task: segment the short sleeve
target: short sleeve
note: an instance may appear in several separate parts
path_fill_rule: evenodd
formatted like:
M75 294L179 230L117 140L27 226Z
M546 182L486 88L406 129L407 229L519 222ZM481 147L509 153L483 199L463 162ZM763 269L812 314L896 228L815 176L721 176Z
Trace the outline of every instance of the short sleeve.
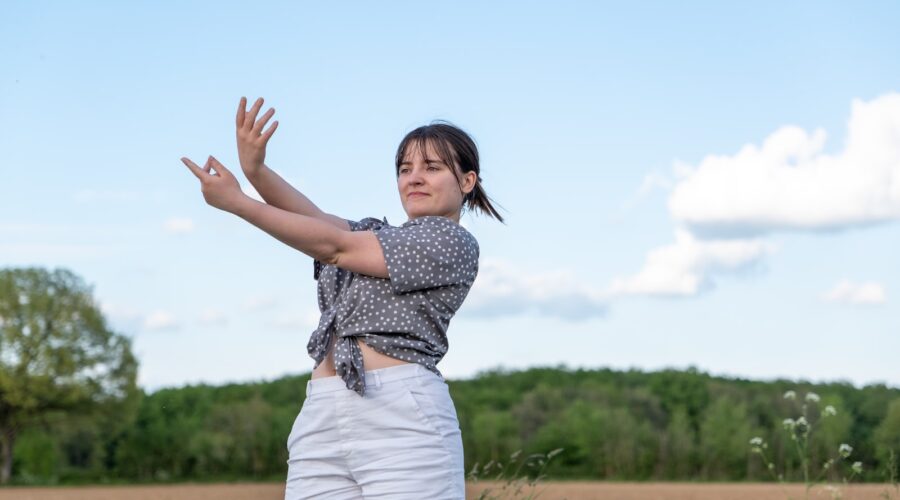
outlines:
M382 247L392 289L395 294L459 284L471 286L477 276L479 251L477 241L465 229L446 223L431 223L424 222L404 227L384 226L373 231Z
M379 227L384 224L388 224L386 217L382 220L372 217L367 217L359 221L348 219L344 219L347 221L351 231L360 231ZM318 280L324 264L320 261L314 259L314 280Z
M345 219L348 223L351 231L358 231L365 224L361 221L356 221L348 219Z

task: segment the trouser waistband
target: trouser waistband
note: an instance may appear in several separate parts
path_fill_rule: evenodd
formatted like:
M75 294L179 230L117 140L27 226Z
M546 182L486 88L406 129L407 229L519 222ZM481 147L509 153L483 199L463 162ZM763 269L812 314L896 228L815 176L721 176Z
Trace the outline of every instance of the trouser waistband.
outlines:
M391 381L420 376L427 374L434 376L439 376L418 363L413 362L377 369L365 371L365 383L367 388L372 387L378 388L383 384ZM307 382L307 396L316 393L320 393L341 390L348 390L345 382L339 375L312 379Z

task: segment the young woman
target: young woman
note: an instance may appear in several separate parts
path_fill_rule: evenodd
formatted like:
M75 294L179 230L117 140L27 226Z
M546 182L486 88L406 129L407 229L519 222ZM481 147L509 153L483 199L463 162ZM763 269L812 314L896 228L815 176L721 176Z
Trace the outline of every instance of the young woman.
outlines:
M266 202L261 203L243 194L234 175L211 155L202 169L186 157L181 159L198 178L206 203L237 215L314 259L314 277L318 282L319 323L306 348L315 362L305 399L288 438L289 458L285 500L305 498L461 499L465 497L463 450L458 418L446 383L436 366L448 350L447 330L450 320L462 304L478 273L479 243L459 222L462 209L477 209L503 222L481 186L479 158L475 144L465 132L446 122L435 122L408 132L398 147L395 163L398 194L408 220L397 227L371 216L358 221L325 213L264 164L266 146L279 122L262 131L275 111L271 108L257 120L264 99L259 98L248 112L246 98L241 98L236 119L239 160L244 173Z

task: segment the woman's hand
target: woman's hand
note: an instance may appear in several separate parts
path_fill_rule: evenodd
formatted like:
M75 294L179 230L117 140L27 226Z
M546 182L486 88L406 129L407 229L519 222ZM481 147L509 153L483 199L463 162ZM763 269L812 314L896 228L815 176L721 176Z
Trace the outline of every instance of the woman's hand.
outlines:
M267 142L277 127L279 121L274 121L270 127L263 134L262 130L274 113L274 108L270 108L257 122L256 117L263 104L263 98L257 99L250 111L246 111L246 97L242 97L237 111L236 122L237 145L240 164L246 176L251 179L262 167L264 163Z
M238 182L234 175L213 157L210 155L205 165L201 168L189 159L185 157L181 158L182 162L188 167L201 182L201 191L206 202L210 205L228 212L235 213L243 201L248 198L241 190ZM210 169L215 170L213 174Z

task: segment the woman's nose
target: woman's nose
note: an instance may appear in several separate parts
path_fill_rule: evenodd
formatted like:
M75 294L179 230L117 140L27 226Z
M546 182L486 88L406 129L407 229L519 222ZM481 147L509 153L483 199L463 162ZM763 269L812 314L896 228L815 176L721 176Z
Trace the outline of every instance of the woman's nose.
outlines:
M413 169L410 174L409 178L409 182L412 184L421 184L423 179L423 176L421 171L416 169Z

